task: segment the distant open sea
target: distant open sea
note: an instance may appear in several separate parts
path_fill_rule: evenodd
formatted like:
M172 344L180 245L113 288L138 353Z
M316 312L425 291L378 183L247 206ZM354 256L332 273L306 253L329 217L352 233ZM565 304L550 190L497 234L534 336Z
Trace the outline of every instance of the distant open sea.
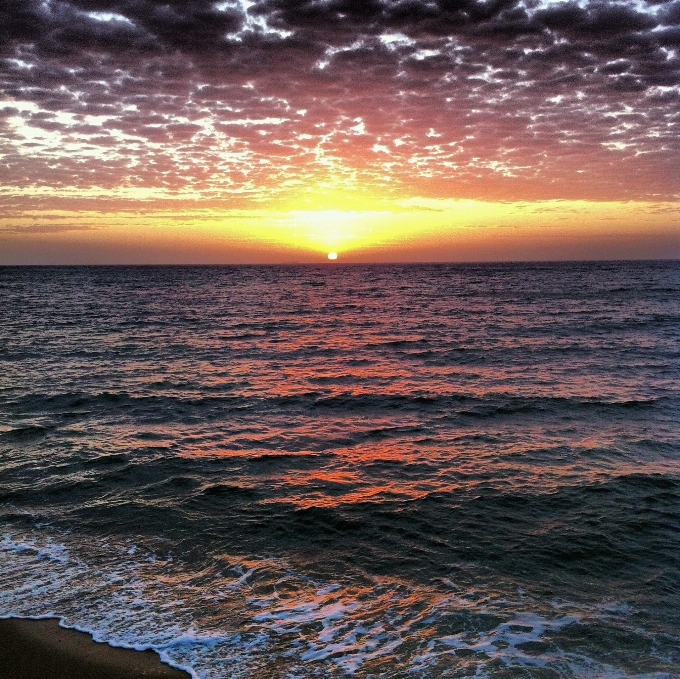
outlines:
M680 261L477 265L158 267L1 267L0 286L0 616L53 617L115 645L157 649L164 659L202 679L343 677L644 678L680 677Z

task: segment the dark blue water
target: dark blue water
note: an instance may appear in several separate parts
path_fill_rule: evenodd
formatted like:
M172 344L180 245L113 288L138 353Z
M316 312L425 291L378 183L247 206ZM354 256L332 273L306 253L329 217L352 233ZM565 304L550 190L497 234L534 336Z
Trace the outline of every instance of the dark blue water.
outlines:
M680 262L623 262L543 264L400 266L0 268L0 616L54 616L113 644L158 649L165 659L202 677L542 677L680 677Z

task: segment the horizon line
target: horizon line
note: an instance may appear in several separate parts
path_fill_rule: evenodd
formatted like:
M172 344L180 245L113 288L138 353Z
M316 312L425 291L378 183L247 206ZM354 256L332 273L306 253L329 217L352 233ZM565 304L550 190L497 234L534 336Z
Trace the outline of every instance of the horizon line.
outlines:
M498 260L441 261L410 261L406 260L394 261L359 262L327 261L312 262L308 261L278 262L223 263L123 263L24 263L6 264L0 263L0 268L61 268L92 267L105 268L126 267L149 268L172 267L242 267L269 267L308 266L330 268L335 268L345 266L393 266L397 265L418 266L453 265L457 266L476 265L527 264L629 263L680 262L680 257L656 258L568 259L554 259L538 260L534 259Z

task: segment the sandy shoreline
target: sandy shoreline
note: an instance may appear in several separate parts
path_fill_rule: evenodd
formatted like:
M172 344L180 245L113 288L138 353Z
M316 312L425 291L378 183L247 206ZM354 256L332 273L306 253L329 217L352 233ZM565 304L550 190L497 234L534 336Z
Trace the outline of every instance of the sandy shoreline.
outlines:
M152 651L137 651L112 647L106 644L94 642L89 634L61 628L56 619L42 620L7 619L0 621L0 664L2 679L138 679L142 677L158 679L186 679L190 676L185 672L170 667L161 662L158 655Z

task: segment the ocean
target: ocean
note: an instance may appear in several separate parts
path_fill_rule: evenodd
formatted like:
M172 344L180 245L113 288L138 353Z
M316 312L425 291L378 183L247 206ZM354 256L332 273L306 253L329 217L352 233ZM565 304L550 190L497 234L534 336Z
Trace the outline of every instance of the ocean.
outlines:
M52 617L114 645L156 649L164 660L201 678L344 678L680 678L680 261L507 264L166 267L1 267L0 276L0 616Z

